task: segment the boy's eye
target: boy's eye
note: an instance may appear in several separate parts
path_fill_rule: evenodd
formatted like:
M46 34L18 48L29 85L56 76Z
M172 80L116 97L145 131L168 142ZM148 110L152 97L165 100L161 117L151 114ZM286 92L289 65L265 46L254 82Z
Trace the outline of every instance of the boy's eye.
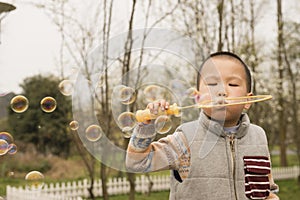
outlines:
M216 86L218 84L216 83L207 83L208 86Z
M240 86L238 84L230 83L229 86L236 87Z

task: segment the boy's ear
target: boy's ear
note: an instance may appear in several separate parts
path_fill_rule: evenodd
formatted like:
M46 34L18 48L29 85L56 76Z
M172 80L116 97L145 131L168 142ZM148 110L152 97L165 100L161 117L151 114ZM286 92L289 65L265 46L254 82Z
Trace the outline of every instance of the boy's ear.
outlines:
M245 103L244 108L245 110L249 110L252 104L250 103L246 104ZM253 93L251 92L246 95L248 96L253 96Z

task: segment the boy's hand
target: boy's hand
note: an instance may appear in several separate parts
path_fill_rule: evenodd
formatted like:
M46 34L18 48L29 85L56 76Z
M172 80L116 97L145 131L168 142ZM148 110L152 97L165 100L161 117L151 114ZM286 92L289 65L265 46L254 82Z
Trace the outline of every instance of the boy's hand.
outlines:
M159 113L160 111L164 111L169 109L169 102L165 101L167 100L162 99L157 101L156 101L148 104L146 108L149 109L150 113L154 115L160 114ZM151 122L151 120L146 120L148 121L143 121L143 124L150 124Z
M148 104L147 107L150 111L152 114L157 115L159 112L159 110L164 111L168 109L169 107L169 102L165 101L167 100L162 99L157 101L156 101Z
M275 194L271 192L268 197L267 200L280 200L279 197Z

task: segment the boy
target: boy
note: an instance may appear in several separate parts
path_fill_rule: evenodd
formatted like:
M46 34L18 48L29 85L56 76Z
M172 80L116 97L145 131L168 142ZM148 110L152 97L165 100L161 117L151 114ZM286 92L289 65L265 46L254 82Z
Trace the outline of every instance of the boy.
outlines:
M126 163L127 168L134 172L146 172L172 169L170 196L170 200L180 199L189 200L195 200L199 199L212 200L280 199L269 190L277 187L272 178L270 171L270 162L266 136L262 128L250 123L248 116L242 110L250 108L250 104L202 109L198 120L182 124L173 134L154 142L155 134L155 128L151 121L140 123L135 129L130 141L127 152ZM199 101L212 99L218 103L227 103L225 97L251 96L251 74L245 63L235 54L228 52L217 52L209 56L200 67L198 72L197 85L199 92ZM164 100L148 104L147 108L155 115L159 109L164 110L169 108L169 103Z

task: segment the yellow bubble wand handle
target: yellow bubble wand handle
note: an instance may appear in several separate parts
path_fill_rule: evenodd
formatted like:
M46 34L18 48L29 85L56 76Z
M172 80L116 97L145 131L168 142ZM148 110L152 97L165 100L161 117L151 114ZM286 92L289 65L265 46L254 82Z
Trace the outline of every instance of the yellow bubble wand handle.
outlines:
M174 104L170 105L168 109L163 111L161 110L159 110L157 114L154 114L150 112L150 109L140 110L137 111L135 115L136 120L139 122L143 122L151 120L156 118L162 115L178 115L179 113L179 108L175 102Z

